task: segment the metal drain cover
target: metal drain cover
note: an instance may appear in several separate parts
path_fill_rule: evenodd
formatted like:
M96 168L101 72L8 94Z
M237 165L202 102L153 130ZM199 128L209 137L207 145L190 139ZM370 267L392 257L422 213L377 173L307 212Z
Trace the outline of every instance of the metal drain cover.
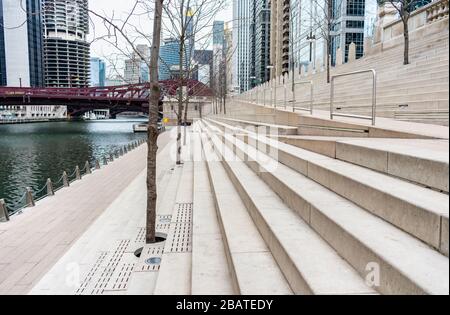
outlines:
M161 262L161 258L159 257L152 257L148 259L144 262L148 265L159 265Z

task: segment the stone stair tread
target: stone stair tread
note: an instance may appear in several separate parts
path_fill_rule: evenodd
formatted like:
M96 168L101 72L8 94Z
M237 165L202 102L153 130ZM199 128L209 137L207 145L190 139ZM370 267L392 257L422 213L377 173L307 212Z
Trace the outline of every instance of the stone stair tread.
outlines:
M413 184L360 166L337 160L315 153L283 143L276 142L280 149L296 156L311 163L325 167L345 176L356 180L361 183L372 187L376 189L397 197L435 213L448 217L449 215L449 196L423 187L418 186ZM264 138L259 140L264 142Z
M238 161L229 164L245 189L251 196L261 214L278 240L288 253L310 287L315 294L375 294L372 289L368 288L353 268L349 265L298 216L282 202L276 194L243 163Z
M234 270L236 277L238 289L241 294L293 294L289 286L258 231L233 185L229 180L227 175L220 162L215 161L211 161L212 157L208 156L210 159L207 163L211 178L212 191L215 195L219 221L222 227L227 246L229 251L228 255L232 265L230 269Z
M194 154L194 163L193 208L192 266L191 293L194 295L230 295L234 294L233 286L230 277L231 274L228 267L226 255L223 243L223 239L217 218L214 201L209 181L206 164L197 154L201 153L201 143L198 134L194 134L193 148Z
M318 210L374 252L383 259L412 279L425 291L436 294L449 294L449 259L417 239L341 197L329 190L286 166L280 164L273 173L279 181L284 182ZM239 141L236 144L255 157L255 149ZM264 155L258 152L259 156Z

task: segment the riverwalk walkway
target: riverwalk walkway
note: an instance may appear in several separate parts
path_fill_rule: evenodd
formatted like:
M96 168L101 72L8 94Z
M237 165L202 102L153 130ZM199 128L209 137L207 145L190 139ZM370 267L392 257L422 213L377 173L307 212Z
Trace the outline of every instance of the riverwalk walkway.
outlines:
M141 146L90 175L85 176L82 181L75 181L70 187L60 190L55 196L46 198L36 203L35 207L25 209L22 214L13 216L9 222L0 223L0 294L27 294L73 246L83 240L83 236L109 208L120 205L122 213L126 216L131 212L130 205L136 205L145 202L145 192L146 144ZM164 133L159 140L160 150L164 150L170 139L169 133ZM130 214L129 220L137 219ZM109 224L113 225L118 222L114 221ZM128 191L128 197L123 195Z

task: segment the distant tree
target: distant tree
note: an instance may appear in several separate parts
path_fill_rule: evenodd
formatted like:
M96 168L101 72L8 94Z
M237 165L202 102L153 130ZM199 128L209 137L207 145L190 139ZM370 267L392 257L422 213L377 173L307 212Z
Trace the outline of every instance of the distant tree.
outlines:
M398 12L403 24L404 49L403 65L406 65L410 63L409 58L409 28L408 23L412 13L424 0L378 0L378 3L380 6L388 3L392 5Z

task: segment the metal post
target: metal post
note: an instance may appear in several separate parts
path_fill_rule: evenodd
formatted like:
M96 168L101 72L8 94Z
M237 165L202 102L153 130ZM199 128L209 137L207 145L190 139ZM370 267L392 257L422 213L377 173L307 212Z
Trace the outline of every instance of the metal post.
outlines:
M95 163L95 169L98 170L100 169L100 163L96 158Z
M68 176L65 170L63 173L63 186L65 187L69 187L70 185L70 183L68 179Z
M87 160L85 163L86 174L91 174L91 171L90 164Z
M287 86L285 81L284 86L284 106L286 110L287 107Z
M110 161L113 162L114 160L114 156L111 152L110 154Z
M103 165L108 165L108 160L106 156L104 156L103 159Z
M124 154L127 154L128 153L127 148L125 145L123 149L124 149Z
M48 178L46 183L47 189L47 196L53 196L54 194L53 184L50 178Z
M4 217L6 221L8 221L10 220L9 215L9 213L5 202L4 199L0 199L0 214Z
M77 165L75 169L75 172L76 180L81 180L81 175L79 166Z
M263 106L266 107L266 90L264 87L263 92L263 99L264 97L263 102Z
M35 206L34 197L33 199L32 189L30 187L26 187L26 206L29 207L33 207Z
M330 119L333 120L333 116L334 100L334 82L335 76L331 77L330 98Z
M119 151L120 156L123 156L124 155L124 151L122 147L121 147Z
M373 76L373 82L372 101L372 125L375 126L376 120L376 104L377 100L376 96L377 92L377 74L375 70L372 70Z

